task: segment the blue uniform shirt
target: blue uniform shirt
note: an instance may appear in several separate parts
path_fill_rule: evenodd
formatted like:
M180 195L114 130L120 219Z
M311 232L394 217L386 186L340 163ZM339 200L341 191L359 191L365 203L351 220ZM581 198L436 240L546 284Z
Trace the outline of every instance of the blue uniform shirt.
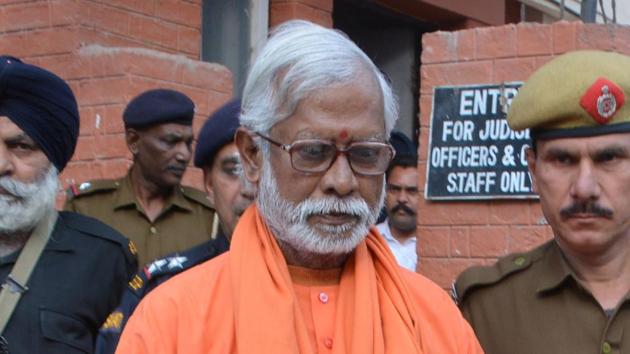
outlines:
M228 250L229 245L225 235L220 234L214 239L203 243L183 252L174 254L155 260L137 273L128 284L123 293L120 304L109 316L99 331L96 343L96 354L114 354L123 329L135 309L143 297L159 285L179 273L214 257Z

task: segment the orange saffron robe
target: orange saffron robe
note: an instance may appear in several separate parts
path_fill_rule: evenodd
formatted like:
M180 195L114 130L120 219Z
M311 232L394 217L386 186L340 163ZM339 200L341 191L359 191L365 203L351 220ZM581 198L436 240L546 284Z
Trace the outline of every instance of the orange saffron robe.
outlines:
M334 297L335 310L332 315L317 316L312 313L314 325L310 325L302 310L304 301L304 285L295 286L281 251L255 206L251 206L243 215L235 231L229 252L180 274L151 292L140 304L130 319L123 333L116 354L142 354L273 353L315 354L328 350L332 353L374 353L477 354L483 352L471 329L447 294L435 284L420 275L400 268L382 236L373 227L365 239L348 259L342 270L339 284L329 290ZM321 327L332 335L318 336L313 330ZM335 322L323 325L317 321L330 321L331 317ZM324 341L323 346L317 343L319 336Z

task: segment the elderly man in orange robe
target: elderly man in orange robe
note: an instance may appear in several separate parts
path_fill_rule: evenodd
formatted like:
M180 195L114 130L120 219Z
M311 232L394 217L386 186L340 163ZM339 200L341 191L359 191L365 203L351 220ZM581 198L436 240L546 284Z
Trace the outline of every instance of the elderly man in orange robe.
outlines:
M397 117L397 105L389 84L368 57L341 33L302 21L291 21L277 28L252 67L244 89L241 124L236 140L243 162L245 178L260 186L257 201L241 218L234 232L229 252L183 273L160 286L141 302L124 331L117 352L125 354L198 353L417 353L434 354L483 353L474 334L446 293L426 278L399 267L386 242L373 226L384 200L384 173L395 152L386 141Z

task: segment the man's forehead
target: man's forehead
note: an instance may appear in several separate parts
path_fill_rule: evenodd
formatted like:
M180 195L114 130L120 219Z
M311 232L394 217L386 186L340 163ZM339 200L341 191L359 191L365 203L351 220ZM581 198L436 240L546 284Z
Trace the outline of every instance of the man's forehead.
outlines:
M539 151L558 150L576 151L583 150L596 150L612 148L621 148L630 149L630 133L620 133L618 134L607 134L595 136L566 138L545 139L541 139L538 141L537 148Z
M307 127L298 130L295 134L295 138L306 139L323 139L341 142L350 141L381 141L385 140L385 132L380 132L360 133L355 130L346 128L340 128L329 131L319 131L312 129L315 127Z
M417 167L407 166L394 166L390 172L388 180L401 180L403 179L411 181L412 180L417 183Z
M240 157L237 146L233 141L223 146L217 153L214 159L219 164L225 161L231 161L236 159L236 161L240 161Z
M315 89L299 99L294 109L287 118L276 123L272 129L276 131L279 125L289 129L292 137L305 139L312 138L323 138L340 142L371 140L383 141L386 137L385 129L384 102L379 85L372 73L366 70L361 70L358 75L350 80Z
M179 136L190 136L193 134L192 130L192 126L185 125L176 123L166 123L162 124L158 124L149 128L145 131L159 135L166 135L171 134Z

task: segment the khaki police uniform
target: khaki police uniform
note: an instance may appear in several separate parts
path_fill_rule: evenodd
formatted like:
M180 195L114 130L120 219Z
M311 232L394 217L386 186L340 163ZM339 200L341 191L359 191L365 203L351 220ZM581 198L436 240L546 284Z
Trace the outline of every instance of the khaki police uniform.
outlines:
M551 241L527 253L514 254L501 259L492 267L477 267L469 269L460 275L454 288L461 310L472 326L486 354L522 354L555 353L577 354L584 353L630 353L630 296L626 296L619 306L608 313L604 311L589 291L581 287L575 275L568 265L555 241Z
M205 194L201 191L190 187L182 186L174 189L174 193L166 202L163 210L155 220L151 222L134 196L130 174L124 177L116 180L99 180L87 182L69 188L67 201L64 209L93 217L113 227L133 242L137 248L139 267L143 266L155 259L170 253L181 252L208 240L212 238L212 226L214 213Z
M454 287L454 293L465 316L470 322L487 354L534 354L545 353L588 354L630 353L630 294L626 294L615 309L604 309L590 292L582 286L555 241L550 241L527 253L510 255L501 259L494 266L470 268L459 276ZM527 81L511 104L507 119L511 128L515 130L529 129L535 145L537 140L588 137L606 134L630 133L630 57L614 53L597 51L577 51L556 57L536 71Z

